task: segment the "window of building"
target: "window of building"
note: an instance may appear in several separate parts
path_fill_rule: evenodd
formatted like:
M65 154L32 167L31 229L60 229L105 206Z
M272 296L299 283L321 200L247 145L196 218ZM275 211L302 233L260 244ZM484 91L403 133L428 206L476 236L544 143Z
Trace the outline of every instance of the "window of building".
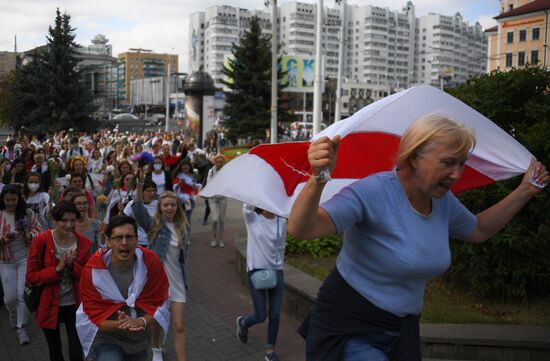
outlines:
M532 31L532 40L539 40L540 38L540 28L533 28Z
M506 56L506 67L510 67L512 66L513 54L511 53L507 53Z
M524 66L525 64L525 52L518 52L518 66Z
M522 42L526 41L527 31L528 30L520 30L519 33L519 41Z
M537 50L532 50L531 53L531 64L537 64L539 61L539 51Z
M507 35L507 43L513 43L514 39L514 33L512 32L508 32Z

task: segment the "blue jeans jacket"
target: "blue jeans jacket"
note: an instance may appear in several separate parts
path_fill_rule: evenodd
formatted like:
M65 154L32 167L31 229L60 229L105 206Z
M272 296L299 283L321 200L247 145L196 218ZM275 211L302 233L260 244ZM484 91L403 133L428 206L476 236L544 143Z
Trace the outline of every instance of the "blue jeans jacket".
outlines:
M166 254L170 245L171 237L171 233L163 217L161 217L161 227L157 235L154 240L150 240L151 248L159 257L162 261L166 258ZM147 211L142 201L135 201L132 206L132 211L137 222L148 234L150 231L152 223L152 218ZM188 254L189 236L189 229L182 225L181 236L181 243L183 246L180 250L179 260L186 289L188 288L188 284L185 270L187 254Z

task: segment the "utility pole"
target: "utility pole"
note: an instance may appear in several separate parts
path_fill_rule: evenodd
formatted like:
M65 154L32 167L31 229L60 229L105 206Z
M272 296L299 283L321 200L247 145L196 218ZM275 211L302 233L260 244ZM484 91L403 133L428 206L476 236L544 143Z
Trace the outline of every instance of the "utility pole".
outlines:
M318 0L316 30L316 52L315 63L314 94L313 121L313 136L320 132L322 116L321 106L322 100L322 51L322 44L321 46L322 38L323 10L323 0Z
M272 16L271 20L272 24L272 37L271 41L272 45L272 75L271 82L272 80L271 89L271 123L270 140L272 144L278 143L278 133L277 110L278 105L277 102L277 51L277 0L271 0L272 12L271 14Z
M346 0L336 0L340 5L340 17L341 21L339 39L339 48L338 67L337 84L336 93L335 116L334 121L337 122L341 120L342 96L342 79L344 63L345 32L346 10Z

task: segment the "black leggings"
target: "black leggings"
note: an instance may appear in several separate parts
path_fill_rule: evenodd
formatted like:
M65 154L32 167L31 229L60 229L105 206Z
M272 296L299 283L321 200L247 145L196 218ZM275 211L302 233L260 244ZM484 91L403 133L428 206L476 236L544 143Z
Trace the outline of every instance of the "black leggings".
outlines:
M70 305L68 306L59 306L57 328L53 330L51 329L42 329L48 345L49 351L50 361L64 361L60 334L60 323L64 323L66 330L69 346L69 355L70 361L82 361L83 359L82 347L79 340L75 325L76 319L76 305Z

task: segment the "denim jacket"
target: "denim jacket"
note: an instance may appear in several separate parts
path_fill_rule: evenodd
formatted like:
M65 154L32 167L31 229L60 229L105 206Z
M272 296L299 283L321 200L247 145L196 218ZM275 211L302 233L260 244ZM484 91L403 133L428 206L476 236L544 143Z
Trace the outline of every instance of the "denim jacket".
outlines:
M161 217L161 227L155 239L151 241L151 248L159 257L162 261L166 258L166 254L170 245L171 239L171 233L163 217ZM147 211L142 201L134 201L132 208L134 216L138 224L149 234L152 222L152 218ZM185 226L181 233L181 243L183 246L180 250L178 261L180 263L186 290L188 286L185 269L189 242L189 228Z

